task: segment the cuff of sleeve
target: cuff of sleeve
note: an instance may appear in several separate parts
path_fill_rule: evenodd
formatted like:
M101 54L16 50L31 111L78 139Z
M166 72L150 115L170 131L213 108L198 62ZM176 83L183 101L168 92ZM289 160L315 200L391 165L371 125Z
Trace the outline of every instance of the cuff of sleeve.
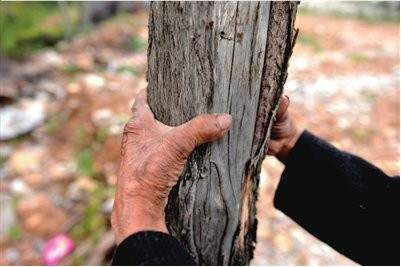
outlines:
M194 260L177 239L170 235L165 233L153 231L144 231L133 234L127 238L117 247L112 263L112 265L117 265L124 266L129 265L133 266L138 265L195 265Z
M313 190L321 185L321 189L331 186L330 180L322 180L328 170L335 170L332 165L339 163L332 160L338 152L336 148L323 140L315 136L306 130L304 130L286 159L285 164L285 168L276 191L274 202L275 207L281 210L285 213L298 213L299 206L303 204L308 204L306 200L314 201L313 196L318 197L319 193ZM297 201L293 201L294 197Z
M306 130L304 130L300 136L292 149L288 155L286 160L284 161L285 165L289 167L295 163L300 162L298 161L304 157L302 156L306 154L304 153L307 151L315 150L315 149L320 146L316 146L317 143L322 143L322 140L321 140L313 135L313 134Z

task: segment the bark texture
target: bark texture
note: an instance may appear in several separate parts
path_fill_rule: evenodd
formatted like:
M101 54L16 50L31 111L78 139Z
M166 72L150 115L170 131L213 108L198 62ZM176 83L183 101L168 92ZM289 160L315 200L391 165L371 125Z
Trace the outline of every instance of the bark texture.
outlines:
M256 239L256 204L261 163L268 143L270 130L287 75L287 67L296 35L294 24L297 7L297 2L152 2L149 20L148 79L148 96L149 104L157 119L169 125L175 126L187 121L201 113L231 113L234 122L229 133L220 140L197 148L189 159L178 184L171 192L166 210L166 216L170 232L179 239L201 265L248 265L252 257Z

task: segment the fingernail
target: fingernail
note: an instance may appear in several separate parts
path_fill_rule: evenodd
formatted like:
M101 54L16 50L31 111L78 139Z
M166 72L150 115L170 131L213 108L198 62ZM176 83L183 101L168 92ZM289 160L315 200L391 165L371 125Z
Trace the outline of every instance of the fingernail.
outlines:
M222 129L222 131L229 129L231 125L232 121L232 119L231 115L227 114L220 114L222 115L218 115L217 119L221 129Z
M290 99L288 95L284 95L285 98L287 98L289 104L290 100Z

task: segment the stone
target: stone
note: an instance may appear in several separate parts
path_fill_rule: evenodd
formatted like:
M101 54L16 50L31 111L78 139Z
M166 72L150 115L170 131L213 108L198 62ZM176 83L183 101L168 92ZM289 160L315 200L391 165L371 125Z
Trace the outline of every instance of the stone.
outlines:
M18 206L18 214L20 218L23 228L26 232L35 236L48 237L58 234L62 227L67 220L68 216L51 202L45 194L38 194L36 195L19 201Z
M104 78L98 75L94 74L87 74L84 78L84 83L88 86L95 89L100 89L100 88L105 86L106 83Z
M42 81L41 79L37 85L37 88L42 91L44 91L51 95L52 96L57 99L62 99L65 97L66 93L64 89L58 84L52 81L47 79L43 79Z
M57 67L61 65L63 61L61 56L60 55L57 51L48 49L49 50L44 50L40 55L42 60L48 65L52 66L53 67Z
M67 84L67 92L70 94L76 94L82 91L82 86L78 83L74 82Z
M10 247L6 249L4 254L8 262L13 262L17 261L20 257L21 254L20 253L18 249L11 247Z
M94 67L94 60L93 56L89 53L81 53L77 55L75 59L75 63L81 70L86 71L92 71Z
M94 126L100 127L107 124L113 114L111 109L106 108L101 108L103 109L99 109L92 112L91 117L92 122L96 125Z
M17 218L15 210L13 206L13 202L11 196L1 193L0 196L0 236L6 235L9 231L17 222Z
M11 145L3 144L0 147L0 157L3 158L7 158L11 155L13 151L13 147Z
M49 179L53 181L58 181L65 180L69 178L73 172L72 173L71 168L68 163L53 163L49 170Z
M85 192L91 192L96 189L97 185L96 180L95 182L92 178L85 176L80 176L76 178L76 180L69 185L67 191L66 196L72 199L81 199L85 194Z
M40 253L43 249L45 244L45 241L44 240L39 238L35 238L32 243L32 247L33 249L36 253Z
M114 116L110 119L109 132L110 135L120 135L123 131L125 125L129 119L131 117L127 114L119 114L118 116Z
M0 181L5 179L8 175L8 168L7 170L6 166L0 166Z
M114 173L109 173L105 174L106 176L106 180L107 184L111 186L115 186L117 184L117 180L118 178L116 174Z
M9 167L9 171L15 174L23 176L39 170L42 164L43 159L44 151L42 147L36 146L37 147L21 148L15 151L10 157L8 163Z
M43 123L46 117L44 103L41 101L24 98L24 99L13 105L7 105L0 108L0 119L1 123L0 140L8 140L22 135L28 133Z
M106 214L111 214L113 208L114 202L114 197L110 198L109 198L104 201L101 206L101 211Z
M29 186L25 181L20 178L14 178L9 185L9 189L12 194L19 196L23 196L28 194L32 192L31 188Z
M51 196L51 201L56 205L66 210L72 210L75 204L73 200L67 197L65 197L59 194L55 194Z
M80 189L90 192L96 189L98 183L91 178L87 176L79 176L76 181Z

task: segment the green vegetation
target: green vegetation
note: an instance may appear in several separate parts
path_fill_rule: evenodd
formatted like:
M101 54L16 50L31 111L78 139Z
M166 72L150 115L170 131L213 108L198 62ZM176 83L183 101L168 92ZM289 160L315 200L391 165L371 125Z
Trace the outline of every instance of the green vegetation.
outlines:
M105 216L100 212L101 208L102 202L115 194L115 188L106 187L100 184L99 184L95 190L91 192L89 196L80 221L71 229L70 233L73 239L78 243L86 242L83 240L88 240L91 244L95 244L97 242L101 235L108 228L109 222L109 216ZM73 260L74 264L81 265L83 264L85 259L88 255L82 255L80 251L75 251L72 255Z
M359 126L360 127L355 126L357 127L349 127L351 128L347 129L347 132L353 139L363 141L367 141L371 139L376 133L377 132L373 129Z
M136 16L132 16L132 13L124 11L121 11L114 16L106 20L104 23L108 25L120 25L123 23L124 25L128 25L134 27L147 26L146 20L140 19L142 18L137 18Z
M82 256L77 255L77 254L75 251L72 255L72 261L74 266L83 266L84 264L84 257Z
M24 136L18 136L7 140L6 143L13 146L17 146L24 140Z
M367 61L370 59L367 56L361 53L353 53L349 55L349 58L353 61L357 63L362 63Z
M66 73L70 75L74 75L80 72L81 70L77 65L73 63L69 63L69 64L62 66L61 70Z
M94 153L92 147L93 143L92 142L93 137L85 127L81 127L76 130L74 138L74 145L76 153L75 157L75 161L79 172L84 175L91 177L95 176L96 172L93 166L93 157Z
M127 123L131 117L129 114L125 113L121 113L117 115L116 118L118 118L119 121L123 122L123 124Z
M62 22L59 15L57 13L58 7L56 2L35 2L31 3L23 2L8 2L1 4L0 15L0 29L1 35L0 48L2 53L14 58L22 58L28 54L42 47L52 45L63 38L63 31Z
M140 71L138 67L133 65L123 65L125 66L120 66L117 68L117 72L122 73L126 73L136 76L140 74Z
M354 19L355 18L359 20L371 23L399 23L400 21L400 17L396 15L392 14L389 14L381 16L372 16L360 11L354 15ZM341 17L341 14L337 15Z
M11 227L8 231L7 235L12 239L17 239L21 238L22 234L22 229L17 225L15 225Z
M93 166L93 151L90 149L88 148L81 151L77 154L76 161L78 169L79 172L87 176L92 177L96 174L96 173Z
M2 167L6 161L8 159L6 157L0 156L0 167Z
M131 27L133 27L148 26L145 24L143 19L138 19L134 16L132 16L132 14L125 12L120 12L113 17L104 22L107 25L121 25L121 23L125 23L123 24L128 25ZM124 48L131 51L146 51L148 46L148 42L147 39L138 35L136 35L131 37L124 41Z
M92 143L93 139L92 141L93 136L90 131L86 128L82 126L76 129L74 135L74 145L75 151L81 151L91 147Z
M128 49L132 50L133 51L146 51L148 44L147 40L145 38L138 36L133 36L129 41L127 45L128 45Z
M67 8L67 15L63 20L63 15L57 2L2 2L0 10L0 30L1 34L0 43L0 53L15 59L22 59L34 52L42 48L55 45L67 35L69 38L73 34L79 33L85 35L90 34L92 29L78 24L80 13L79 4L70 2L65 4ZM131 26L136 27L142 25L144 21L133 19L132 14L122 12L104 22L110 24L115 24L123 22ZM147 49L147 39L139 36L135 36L127 40L126 48L135 51L143 51ZM74 74L81 70L72 64L63 68L66 73Z
M376 99L377 98L377 94L374 91L370 90L363 90L360 94L363 100L369 103L373 103Z
M320 52L322 49L321 45L320 45L318 37L315 36L315 35L307 33L300 33L297 40L298 43L310 46L315 52Z
M76 240L83 240L85 237L92 236L98 231L99 231L105 227L104 219L99 213L100 208L101 204L101 199L98 197L90 197L88 202L83 213L82 219L71 231L72 237Z
M108 136L108 126L103 126L97 129L95 139L96 137L96 141L101 142L103 142Z
M57 112L52 114L51 114L45 126L47 132L49 133L53 133L57 131L60 127L64 119L64 114L61 112Z

